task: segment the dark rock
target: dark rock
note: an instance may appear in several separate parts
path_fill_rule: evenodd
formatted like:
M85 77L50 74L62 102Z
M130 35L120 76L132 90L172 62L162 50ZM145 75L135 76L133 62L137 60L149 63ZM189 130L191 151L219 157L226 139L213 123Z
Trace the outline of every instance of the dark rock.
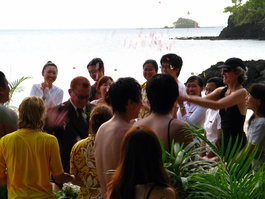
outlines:
M246 89L247 88L253 83L265 83L265 60L247 60L249 61L244 61L245 66L248 68L247 75L247 79L244 83L243 85ZM217 63L204 71L200 74L198 75L203 79L204 85L205 85L208 79L215 76L220 77L221 77L220 70L221 69L217 69L217 66L221 65L225 62L217 62Z
M252 23L248 23L240 25L236 25L233 23L233 19L231 15L228 20L228 26L222 30L219 36L220 39L252 39L265 40L265 23L263 22Z

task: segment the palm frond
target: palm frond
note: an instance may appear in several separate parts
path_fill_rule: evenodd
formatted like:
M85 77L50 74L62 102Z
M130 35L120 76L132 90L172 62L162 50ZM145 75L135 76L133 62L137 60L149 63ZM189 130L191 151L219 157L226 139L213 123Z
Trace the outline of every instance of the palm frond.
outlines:
M32 78L28 76L24 77L26 76L24 76L19 79L17 79L11 82L9 82L10 91L9 94L9 102L8 100L5 104L5 106L9 106L10 102L12 101L13 95L16 92L21 92L25 90L23 89L25 88L21 87L21 83L28 79Z

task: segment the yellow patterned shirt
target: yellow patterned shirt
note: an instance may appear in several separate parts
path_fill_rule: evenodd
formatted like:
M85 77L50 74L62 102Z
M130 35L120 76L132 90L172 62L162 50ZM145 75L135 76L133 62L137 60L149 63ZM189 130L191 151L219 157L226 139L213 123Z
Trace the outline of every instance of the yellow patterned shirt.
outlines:
M87 199L96 199L100 198L101 194L101 191L98 177L96 169L94 146L95 135L93 134L89 134L88 138L84 139L81 140L74 145L71 152L70 171L73 174L81 179L82 184L80 187L80 193L78 197L78 198Z
M150 115L150 113L146 108L142 107L141 108L139 112L138 117L139 120L144 118ZM141 85L142 91L141 90L142 96L142 100L148 101L146 91L146 86L147 82L146 82Z

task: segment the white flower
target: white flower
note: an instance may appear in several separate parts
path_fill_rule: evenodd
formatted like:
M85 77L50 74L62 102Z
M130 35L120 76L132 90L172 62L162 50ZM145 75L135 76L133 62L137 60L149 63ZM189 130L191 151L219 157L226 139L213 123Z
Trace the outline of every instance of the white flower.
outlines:
M62 190L63 196L67 196L73 198L77 198L80 192L80 186L76 185L74 185L71 183L64 183L63 186Z

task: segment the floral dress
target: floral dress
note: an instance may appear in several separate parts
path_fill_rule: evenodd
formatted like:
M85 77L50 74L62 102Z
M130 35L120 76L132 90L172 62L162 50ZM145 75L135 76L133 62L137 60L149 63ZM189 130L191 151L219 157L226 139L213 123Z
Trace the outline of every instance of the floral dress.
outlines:
M80 178L82 183L80 187L80 193L78 197L78 198L87 199L96 199L100 198L101 194L101 191L98 176L96 169L94 145L95 138L95 134L89 134L88 138L84 139L81 140L74 145L71 152L70 171L71 173Z

